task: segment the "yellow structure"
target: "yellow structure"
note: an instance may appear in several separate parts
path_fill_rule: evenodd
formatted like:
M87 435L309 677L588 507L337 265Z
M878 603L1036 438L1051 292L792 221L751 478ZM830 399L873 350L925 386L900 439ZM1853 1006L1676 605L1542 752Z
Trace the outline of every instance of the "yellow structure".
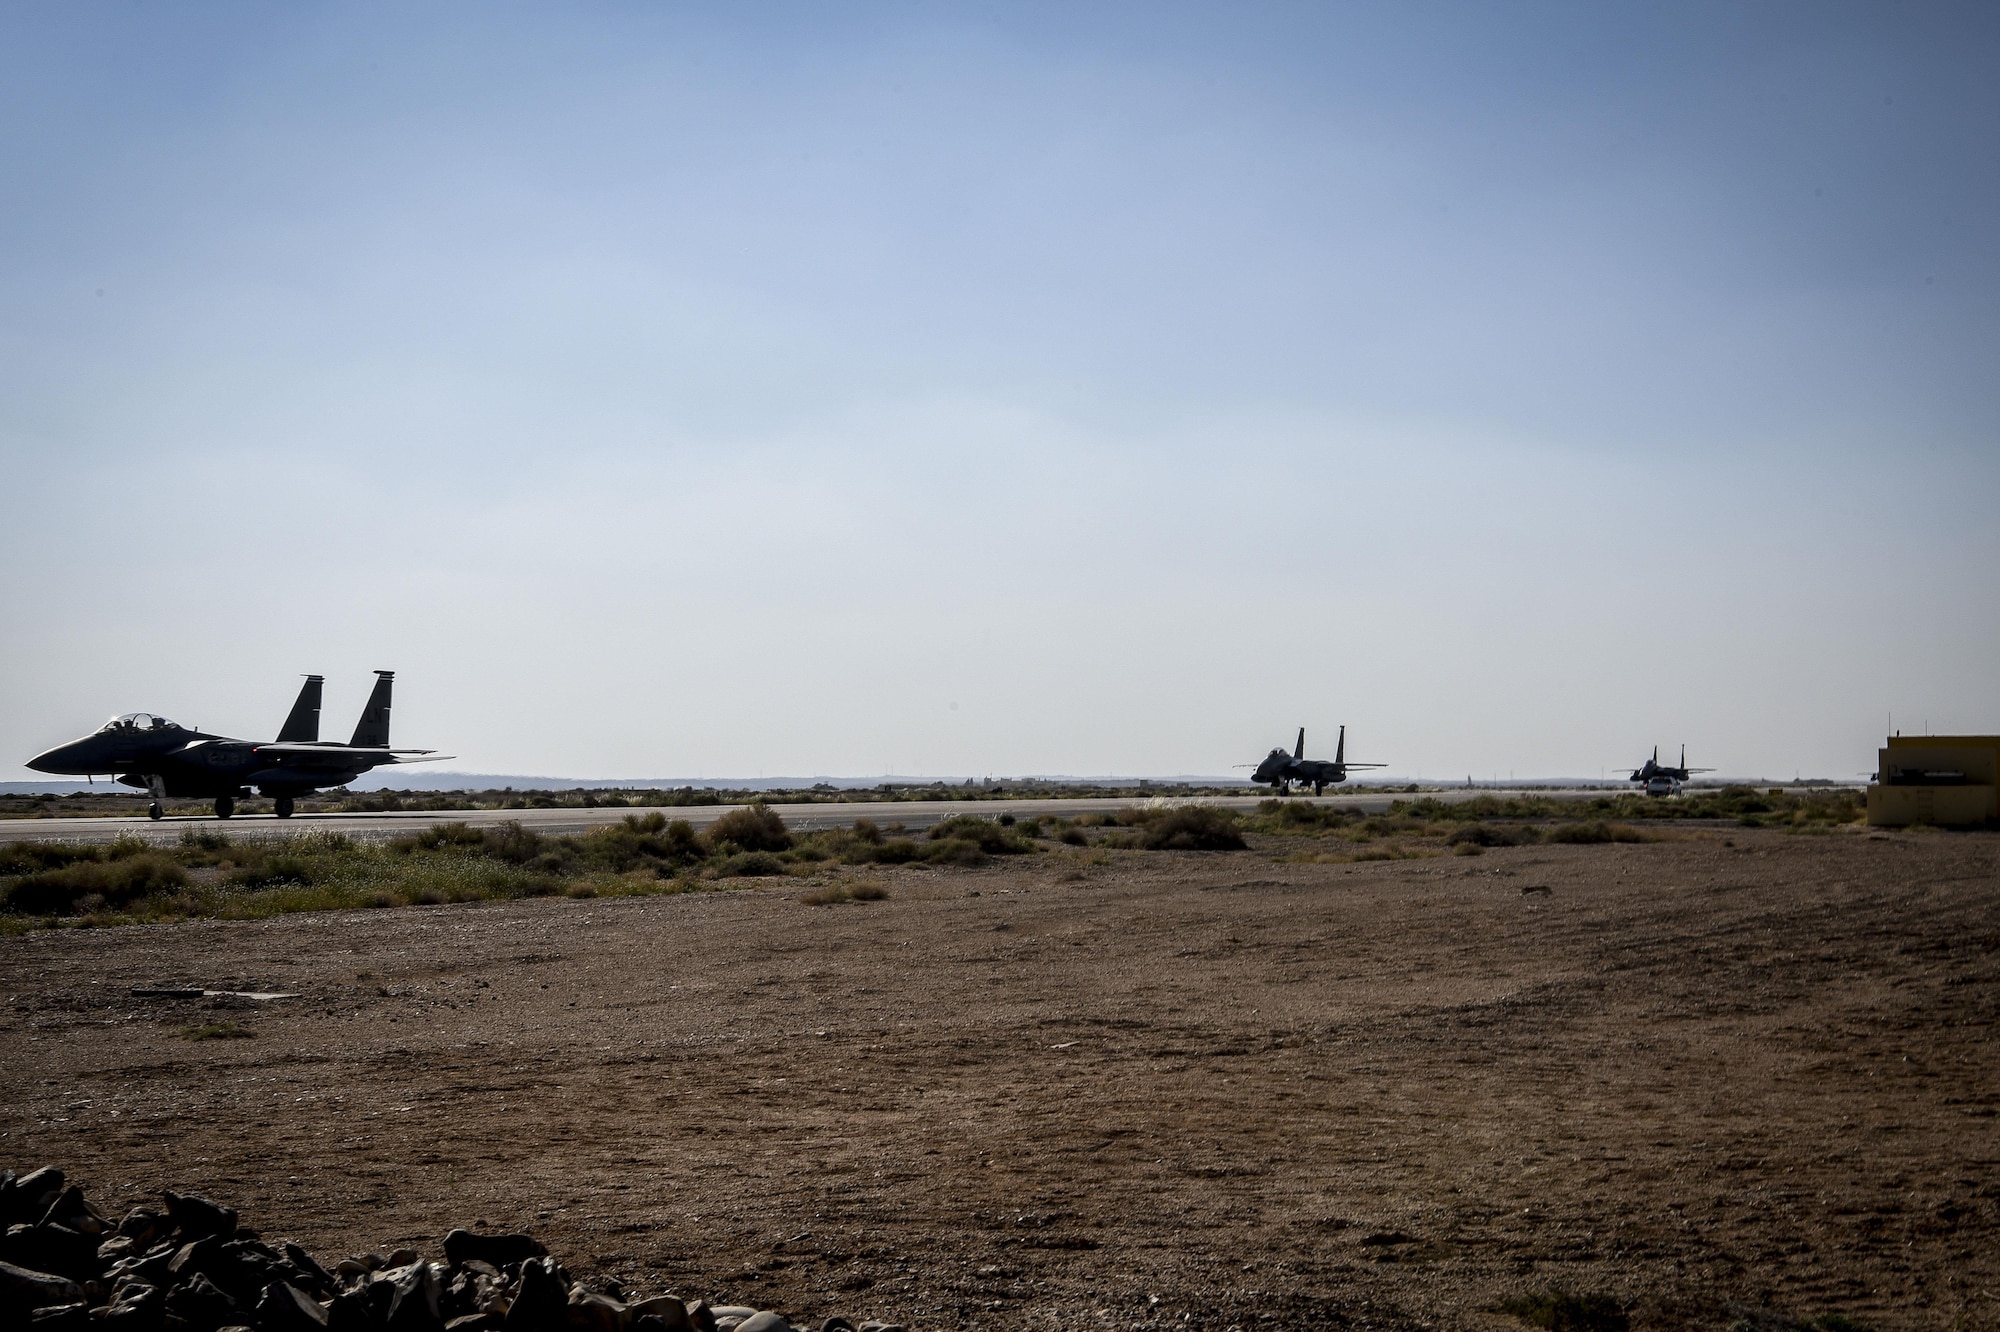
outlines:
M1939 826L1970 825L2000 817L2000 736L1892 736L1880 751L1876 782L1867 791L1868 824L1882 826L1905 826L1918 823Z

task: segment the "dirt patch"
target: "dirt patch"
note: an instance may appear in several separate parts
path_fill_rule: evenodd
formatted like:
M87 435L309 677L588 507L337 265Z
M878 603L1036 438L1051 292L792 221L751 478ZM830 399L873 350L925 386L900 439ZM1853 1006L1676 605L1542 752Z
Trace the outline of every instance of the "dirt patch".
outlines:
M936 1326L1521 1326L1490 1308L1538 1290L1609 1296L1638 1328L1724 1324L1758 1309L1797 1319L1834 1312L1882 1327L1995 1326L2000 1288L2000 838L1991 835L1793 836L1748 831L1657 843L1489 848L1483 856L1336 864L1277 863L1268 855L1091 851L1087 868L1052 855L975 869L870 868L887 897L813 908L796 878L680 897L536 901L33 934L0 940L0 1165L60 1164L108 1211L172 1186L224 1198L316 1252L435 1242L451 1224L527 1229L582 1272L729 1296L805 1318L863 1311ZM300 994L294 1000L135 997L133 986Z

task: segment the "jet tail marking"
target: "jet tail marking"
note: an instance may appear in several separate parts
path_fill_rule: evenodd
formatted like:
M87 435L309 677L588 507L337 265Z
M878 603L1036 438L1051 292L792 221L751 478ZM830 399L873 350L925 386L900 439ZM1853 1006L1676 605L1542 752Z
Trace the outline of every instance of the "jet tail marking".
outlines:
M378 670L376 683L350 741L350 747L385 748L389 745L391 702L394 672Z

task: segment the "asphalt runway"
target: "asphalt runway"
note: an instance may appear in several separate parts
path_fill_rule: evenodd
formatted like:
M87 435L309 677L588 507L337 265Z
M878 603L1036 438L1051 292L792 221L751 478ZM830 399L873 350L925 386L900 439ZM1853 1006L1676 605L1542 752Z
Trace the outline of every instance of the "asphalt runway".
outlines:
M225 830L233 836L276 837L315 831L336 832L358 840L379 841L439 823L461 822L477 828L515 822L542 834L571 834L653 812L652 808L600 807L371 813L300 813L282 821L271 815L240 815L224 821L209 815L168 817L157 821L139 816L11 820L0 823L0 842L44 839L97 844L123 836L164 843L176 842L186 829ZM1156 797L1136 795L1130 797L951 801L878 801L772 805L789 828L808 830L849 826L860 817L917 831L962 813L992 819L1011 812L1017 819L1045 814L1070 818L1140 807ZM1413 798L1404 792L1369 791L1320 797L1295 796L1291 799L1370 812L1384 812L1394 800ZM1608 793L1599 789L1519 792L1451 789L1423 793L1452 803L1483 795L1531 795L1559 799L1585 799ZM660 808L658 812L703 828L738 804ZM1193 798L1192 802L1247 812L1270 795Z

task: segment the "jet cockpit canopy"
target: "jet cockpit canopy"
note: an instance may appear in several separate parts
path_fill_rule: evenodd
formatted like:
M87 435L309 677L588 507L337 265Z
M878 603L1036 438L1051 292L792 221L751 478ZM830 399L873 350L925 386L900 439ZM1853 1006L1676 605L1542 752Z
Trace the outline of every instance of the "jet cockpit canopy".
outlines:
M111 718L100 730L104 732L133 731L155 732L183 729L176 723L164 717L144 712L136 712Z

